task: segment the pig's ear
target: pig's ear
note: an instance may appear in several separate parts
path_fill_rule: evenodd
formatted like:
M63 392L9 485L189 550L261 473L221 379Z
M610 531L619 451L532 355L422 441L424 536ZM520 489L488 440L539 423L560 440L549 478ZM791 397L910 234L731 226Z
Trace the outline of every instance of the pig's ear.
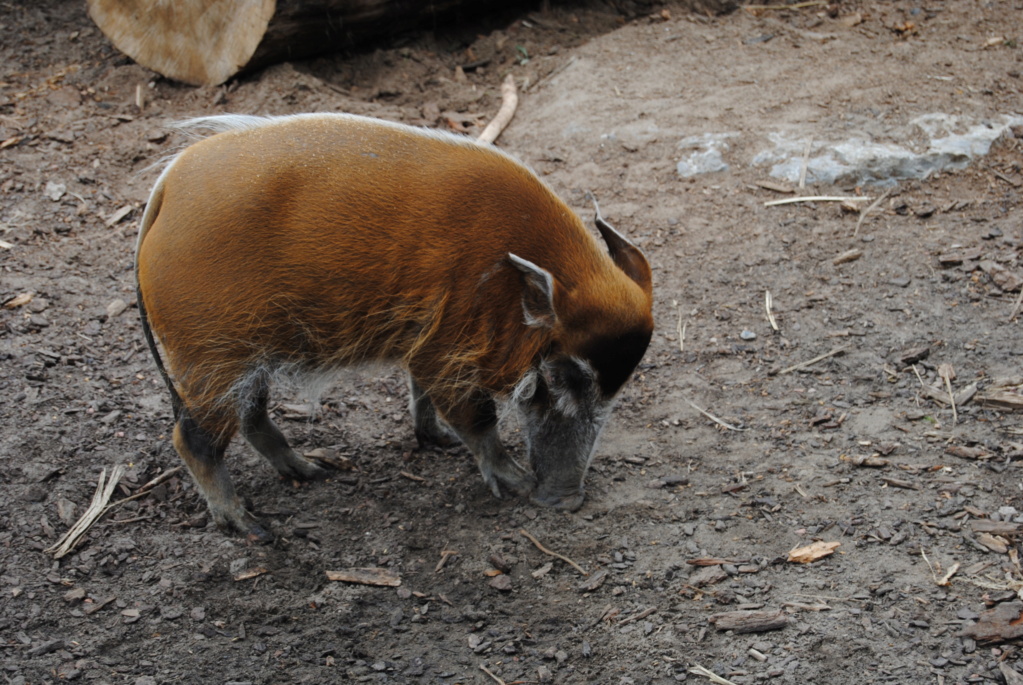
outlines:
M553 277L550 273L533 263L509 252L508 257L509 263L521 273L523 286L522 297L522 306L526 324L531 327L546 328L551 328L557 323L557 316L554 306L554 291L555 285Z
M640 249L626 238L602 218L595 196L590 195L594 202L595 214L595 225L608 247L610 256L617 266L649 295L652 291L652 275L648 262Z

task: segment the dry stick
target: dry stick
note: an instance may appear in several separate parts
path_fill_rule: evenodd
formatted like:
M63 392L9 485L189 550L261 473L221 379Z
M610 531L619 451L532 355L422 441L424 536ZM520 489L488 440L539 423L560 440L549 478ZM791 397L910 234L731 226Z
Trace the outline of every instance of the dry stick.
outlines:
M108 481L106 475L106 469L102 470L99 476L96 492L89 507L79 520L52 546L44 550L49 553L53 553L54 559L60 559L71 551L85 533L107 510L106 505L113 493L114 489L126 470L124 464L116 464L112 470Z
M872 200L868 197L848 196L806 196L802 197L798 197L775 200L765 202L764 205L766 207L796 203L813 202L860 202Z
M179 466L163 472L145 484L133 495L121 499L106 506L102 513L104 514L122 505L127 502L143 497L149 493L149 491L183 469Z
M552 79L573 64L577 59L576 55L572 57L550 72L546 75L534 82L524 86L523 91L527 92L534 88L543 84Z
M812 365L823 360L841 353L845 351L848 347L848 345L843 345L807 361L797 364L782 370L776 375L783 375Z
M808 0L808 1L791 4L757 5L748 5L743 8L746 10L788 10L799 9L816 6L826 5L828 0Z
M537 539L524 529L520 529L519 533L528 539L543 553L562 560L567 563L575 569L581 574L585 576L589 576L589 573L568 557L552 551L544 547Z
M482 143L493 143L512 119L518 104L518 97L513 74L509 74L501 85L502 103L497 114L480 135L477 140Z
M856 237L861 226L868 214L880 205L891 193L893 189L889 189L865 209L861 212L852 237Z
M676 330L679 336L679 345L680 353L684 353L684 342L686 325L682 321L682 316L681 305L676 305L678 313L678 318ZM1023 289L1021 289L1021 293L1023 293Z
M773 299L769 291L765 291L765 308L769 322L773 330L778 331L780 330L772 311Z
M494 681L500 685L507 685L505 681L486 668L484 665L480 664L479 667L482 671L492 678Z
M690 669L690 673L702 676L707 678L717 685L735 685L735 683L725 679L705 668L697 664L692 668Z
M456 550L447 549L447 544L446 542L440 553L441 557L435 568L435 573L440 573L445 566L449 558L458 554Z
M1020 288L1020 294L1017 299L1013 309L1010 315L1006 320L1006 322L1010 322L1016 317L1020 310L1021 304L1023 304L1023 287Z
M950 380L947 375L943 375L942 377L944 381L953 413L953 427L957 425L958 417L954 395L951 386Z
M813 140L812 137L808 139L804 148L804 153L802 158L800 176L798 187L801 190L805 188L806 174L807 174L809 157Z
M714 422L726 428L727 429L739 432L745 432L747 429L734 426L720 419L701 408L690 400L683 397L688 404L700 413Z

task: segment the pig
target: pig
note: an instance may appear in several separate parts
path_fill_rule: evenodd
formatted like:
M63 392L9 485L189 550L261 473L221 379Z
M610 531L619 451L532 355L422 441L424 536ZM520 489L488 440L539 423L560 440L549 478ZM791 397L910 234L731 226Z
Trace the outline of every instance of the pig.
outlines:
M643 357L653 332L651 270L641 250L602 219L598 207L595 222L606 251L572 211L528 168L496 147L456 135L346 114L308 114L274 117L229 115L185 121L185 129L213 131L174 156L156 181L140 224L135 260L138 306L145 338L169 390L174 419L173 443L205 498L216 524L265 541L270 534L239 500L224 463L225 448L238 432L287 479L324 477L325 467L295 452L267 413L271 388L282 379L321 384L342 368L366 362L394 362L408 371L413 429L420 444L464 442L493 495L531 496L538 504L576 511L584 500L584 477L616 397ZM527 465L513 459L498 436L499 405L520 413L529 454Z

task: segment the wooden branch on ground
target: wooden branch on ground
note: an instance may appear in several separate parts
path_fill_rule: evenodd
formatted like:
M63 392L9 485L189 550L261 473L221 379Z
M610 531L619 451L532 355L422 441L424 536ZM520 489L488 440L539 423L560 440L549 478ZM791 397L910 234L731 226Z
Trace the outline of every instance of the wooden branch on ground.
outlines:
M491 144L495 141L513 117L518 105L518 96L513 75L509 74L501 85L502 103L497 114L478 137L478 142Z

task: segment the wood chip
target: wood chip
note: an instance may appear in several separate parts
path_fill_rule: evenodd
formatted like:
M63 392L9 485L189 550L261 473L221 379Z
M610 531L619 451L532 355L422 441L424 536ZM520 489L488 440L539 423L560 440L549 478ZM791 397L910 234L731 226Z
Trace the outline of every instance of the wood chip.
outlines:
M727 564L735 565L747 563L747 559L726 558L706 557L701 558L696 558L687 560L686 563L694 566L717 566Z
M14 309L18 307L23 306L31 302L35 294L31 292L23 292L15 296L4 302L3 307L6 309Z
M964 627L960 633L961 636L970 637L979 642L989 643L994 642L1001 642L1023 637L1023 602L1016 601L1000 603L990 610L983 611L975 624Z
M829 555L833 554L837 547L841 546L840 542L832 542L818 541L809 545L791 550L788 556L788 561L795 563L810 563Z
M782 610L761 610L759 611L738 611L718 613L710 616L708 620L718 631L725 631L730 630L738 634L756 632L763 632L781 629L788 625L789 619Z
M368 567L370 568L352 568L336 571L326 571L327 580L375 586L381 586L396 587L401 585L401 580L398 574L388 569Z
M853 456L841 455L839 460L851 463L856 466L875 468L881 468L889 466L891 462L889 460L881 458L877 453L868 456L864 455Z
M915 483L909 481L888 477L883 477L881 480L889 486L905 489L920 490L921 486Z
M600 569L595 572L586 580L575 588L578 592L583 593L592 592L600 588L608 578L608 571L605 569Z
M795 188L787 184L782 183L770 180L760 180L755 182L755 185L761 188L783 194L792 194L795 192Z
M1001 537L985 532L978 534L976 538L979 543L991 551L998 554L1005 554L1008 550L1008 541Z
M263 567L255 567L246 569L234 575L233 578L236 581L242 581L252 579L268 573L267 569Z
M958 445L951 445L945 448L946 453L955 456L966 459L978 460L987 459L993 456L988 450L977 447L970 447Z
M975 533L989 533L994 535L1009 536L1019 534L1022 524L1005 521L996 521L985 519L970 522L970 526Z
M720 566L706 566L692 573L687 581L689 585L697 588L709 586L726 580L729 576Z
M859 259L864 255L863 251L857 248L854 248L842 253L835 257L832 261L835 266L854 261Z
M135 208L131 205L125 205L114 212L105 220L105 224L108 228L114 226L128 216Z

